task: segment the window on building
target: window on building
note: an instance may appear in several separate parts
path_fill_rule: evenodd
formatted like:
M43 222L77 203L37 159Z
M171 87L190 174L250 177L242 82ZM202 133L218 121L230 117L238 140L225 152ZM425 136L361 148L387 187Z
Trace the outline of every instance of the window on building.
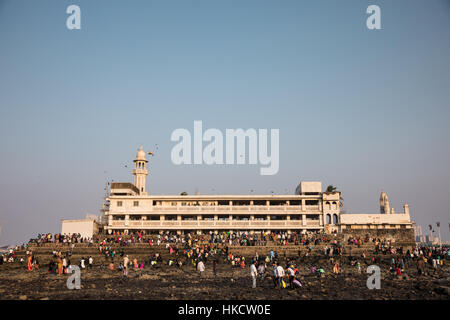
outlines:
M270 215L270 220L286 220L286 216L284 215Z
M248 215L233 215L233 220L240 220L245 221L250 220L250 216Z
M266 200L254 200L254 205L257 206L257 205L261 206L265 206L266 204Z
M133 206L139 206L139 201L134 201L133 204Z
M122 207L122 201L117 201L117 205L118 207Z
M195 215L182 215L182 220L197 220L197 216Z
M271 202L270 200L270 205L273 206L282 205L286 205L286 201L284 200L272 200Z

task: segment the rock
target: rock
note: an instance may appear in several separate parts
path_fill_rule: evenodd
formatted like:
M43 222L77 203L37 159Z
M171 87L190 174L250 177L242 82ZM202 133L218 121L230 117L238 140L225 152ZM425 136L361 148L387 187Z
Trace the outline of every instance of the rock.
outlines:
M19 295L19 300L27 300L27 296L25 295L21 295L20 297Z
M449 295L450 293L450 287L445 286L441 286L437 288L436 287L436 292L440 294L442 294Z
M95 283L94 285L93 283L91 286L92 289L95 289L96 287Z

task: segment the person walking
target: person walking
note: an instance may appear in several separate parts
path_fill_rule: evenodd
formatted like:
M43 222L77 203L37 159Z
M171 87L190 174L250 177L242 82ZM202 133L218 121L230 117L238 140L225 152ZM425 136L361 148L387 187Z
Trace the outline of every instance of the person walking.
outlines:
M203 274L203 273L205 270L205 266L202 260L200 260L197 265L197 269L199 272L201 278Z
M123 259L123 273L124 277L127 277L128 273L128 268L129 260L128 255L124 255L126 256Z
M250 272L252 280L252 288L256 288L256 284L257 272L256 265L255 267L256 262L254 261L253 261L250 267Z
M287 270L288 275L289 279L289 285L290 289L293 289L294 288L293 283L295 276L294 267L295 266L291 265L290 266Z
M281 263L277 263L276 271L278 283L278 286L280 289L283 288L283 284L285 273L284 269L283 268L280 264Z

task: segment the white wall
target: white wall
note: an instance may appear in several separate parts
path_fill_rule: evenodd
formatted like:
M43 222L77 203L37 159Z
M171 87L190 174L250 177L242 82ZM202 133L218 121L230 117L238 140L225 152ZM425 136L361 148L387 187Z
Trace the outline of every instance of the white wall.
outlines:
M393 224L410 223L410 214L340 214L340 222L343 224L382 224L384 223Z
M62 220L62 229L61 233L63 234L67 234L80 233L82 237L92 237L94 233L96 230L95 222L93 220L89 219L83 219L79 220Z

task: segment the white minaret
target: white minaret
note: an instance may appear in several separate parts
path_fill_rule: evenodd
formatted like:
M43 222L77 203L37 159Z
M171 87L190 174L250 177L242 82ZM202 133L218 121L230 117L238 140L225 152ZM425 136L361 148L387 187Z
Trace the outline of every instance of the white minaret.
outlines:
M146 189L146 176L148 175L148 171L146 167L146 165L148 161L146 158L146 154L143 149L142 145L141 145L137 153L136 158L134 161L135 165L133 170L132 172L134 176L134 185L138 188L141 195L145 195L147 194Z
M389 200L387 194L386 194L383 189L380 196L380 213L385 214L390 214L392 213L390 209Z

